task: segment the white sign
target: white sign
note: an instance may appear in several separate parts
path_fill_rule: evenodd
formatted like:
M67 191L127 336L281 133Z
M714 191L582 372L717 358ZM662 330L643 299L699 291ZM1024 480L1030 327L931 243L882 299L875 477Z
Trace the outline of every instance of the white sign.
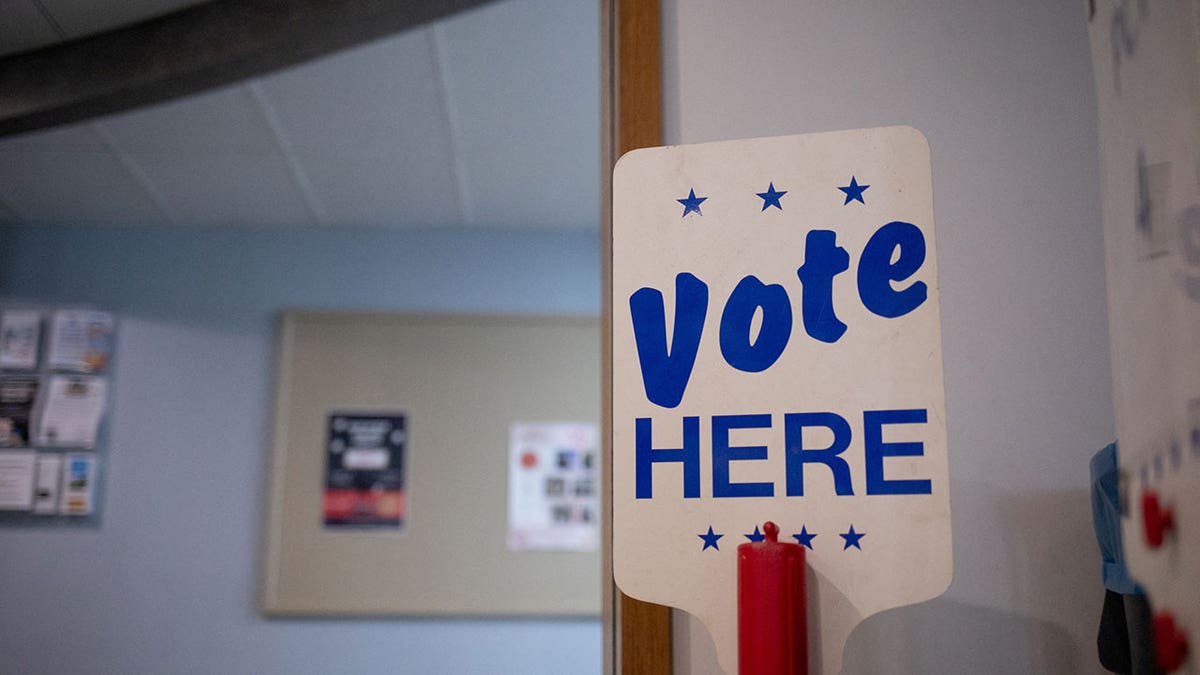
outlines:
M1197 3L1159 3L1101 0L1089 25L1097 99L1108 307L1114 405L1123 511L1121 542L1128 571L1148 594L1155 616L1163 672L1200 674L1200 335L1200 151L1200 80L1196 79L1200 39L1196 31ZM1180 649L1190 643L1191 655Z
M952 559L942 360L929 148L924 136L912 128L893 127L641 150L624 155L615 169L613 217L613 444L614 574L619 587L630 596L687 610L709 627L724 671L737 672L736 550L739 543L762 538L761 523L771 519L781 527L780 537L808 547L811 673L839 673L846 637L862 619L879 611L934 598L951 583Z

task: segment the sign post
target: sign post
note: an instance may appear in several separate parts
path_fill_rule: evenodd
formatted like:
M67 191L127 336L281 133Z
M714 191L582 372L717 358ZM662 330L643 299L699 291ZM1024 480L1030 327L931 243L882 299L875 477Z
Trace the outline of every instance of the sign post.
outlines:
M710 629L724 671L737 672L737 544L764 540L763 522L778 523L780 538L806 547L810 673L838 673L847 635L865 616L938 596L950 585L952 562L942 358L929 148L922 134L908 127L884 128L636 150L622 157L614 172L613 237L613 441L614 577L625 594L689 611Z

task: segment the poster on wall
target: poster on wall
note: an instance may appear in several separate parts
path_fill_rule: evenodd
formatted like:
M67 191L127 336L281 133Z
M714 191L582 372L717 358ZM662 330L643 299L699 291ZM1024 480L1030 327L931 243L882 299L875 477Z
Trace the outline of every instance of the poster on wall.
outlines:
M599 536L598 469L598 431L596 425L588 423L515 423L510 426L509 461L508 549L515 550L593 551L597 549Z
M1124 563L1153 606L1159 668L1164 672L1200 673L1196 649L1200 644L1200 465L1200 183L1197 179L1200 150L1200 80L1196 78L1200 41L1197 3L1097 1L1089 25L1097 103L1110 346L1121 504ZM1190 641L1194 655L1185 656Z
M330 414L327 418L325 483L323 497L323 523L326 528L341 529L374 529L398 531L402 528L406 513L405 472L405 452L407 445L407 416L403 413L367 413L339 412Z

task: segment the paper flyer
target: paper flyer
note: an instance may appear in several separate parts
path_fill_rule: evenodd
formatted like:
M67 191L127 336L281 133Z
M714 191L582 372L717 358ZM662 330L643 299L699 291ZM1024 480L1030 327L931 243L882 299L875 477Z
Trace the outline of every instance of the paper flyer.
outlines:
M583 423L515 423L510 426L509 460L508 549L515 550L593 551L597 549L599 538L599 510L598 431L596 425Z
M38 348L40 332L40 314L36 311L19 311L9 310L0 315L0 368L21 369L33 369L37 366Z
M40 380L36 375L0 376L0 448L23 447L29 445L30 433L30 422Z
M31 509L33 501L33 479L36 453L31 451L8 451L0 453L0 509L7 510L18 510L27 511Z
M405 471L405 450L407 446L407 419L404 413L332 413L327 419L325 490L323 496L323 523L326 528L349 529L380 529L401 530L406 514Z
M64 459L62 469L61 499L59 505L59 512L64 515L90 515L93 511L94 503L96 460L93 454L67 454Z
M41 446L88 448L94 447L98 428L105 407L107 382L101 377L56 375L49 378L35 407L34 422L34 444Z
M113 343L114 319L112 313L86 310L59 310L54 313L51 321L47 360L49 368L89 373L103 372L107 367L111 356Z
M52 515L58 513L60 476L62 472L62 457L56 454L40 454L37 458L35 476L33 512L39 515Z

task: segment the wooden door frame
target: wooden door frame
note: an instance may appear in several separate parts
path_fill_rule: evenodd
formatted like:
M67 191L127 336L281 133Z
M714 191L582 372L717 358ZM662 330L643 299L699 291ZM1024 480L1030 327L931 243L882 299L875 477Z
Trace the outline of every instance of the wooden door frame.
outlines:
M601 242L602 262L602 438L603 447L602 478L607 502L602 523L603 607L603 672L610 675L672 675L673 663L671 609L631 598L617 590L612 576L612 383L611 376L612 354L611 336L612 318L612 254L611 237L612 169L620 155L633 149L662 145L661 38L661 14L658 0L601 0L602 208Z

